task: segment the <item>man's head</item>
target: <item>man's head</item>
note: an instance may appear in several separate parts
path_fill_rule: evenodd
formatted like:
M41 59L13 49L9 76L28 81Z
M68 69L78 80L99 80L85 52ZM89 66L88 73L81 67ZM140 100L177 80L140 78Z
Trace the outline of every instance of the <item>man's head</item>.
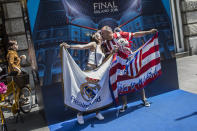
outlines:
M112 27L106 26L105 26L101 28L101 33L103 40L112 40L113 38L113 32L111 28Z
M18 46L17 41L12 40L14 41L10 40L8 43L8 49L16 50L17 51L18 50Z

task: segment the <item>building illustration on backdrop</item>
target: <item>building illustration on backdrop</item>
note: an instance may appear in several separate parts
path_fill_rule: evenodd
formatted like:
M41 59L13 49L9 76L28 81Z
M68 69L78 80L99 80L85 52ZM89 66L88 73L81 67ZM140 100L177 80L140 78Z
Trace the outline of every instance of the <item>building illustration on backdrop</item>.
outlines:
M89 2L85 2L78 0L60 0L52 1L50 0L40 1L40 3L34 28L32 31L37 60L38 67L40 79L42 85L49 85L53 83L61 82L61 68L60 51L59 44L64 41L70 44L84 44L88 43L91 39L86 35L93 32L105 25L109 25L113 28L119 26L120 26L123 31L134 32L142 30L148 30L152 28L157 28L159 31L159 38L160 50L162 59L169 59L173 57L174 51L174 46L171 27L170 19L161 1L159 0L129 0L123 1L117 0L113 0L110 2L101 1L97 0ZM88 54L89 50L69 50L69 51L76 62L83 70L87 64ZM138 48L152 36L146 36L138 39L133 39L133 50Z

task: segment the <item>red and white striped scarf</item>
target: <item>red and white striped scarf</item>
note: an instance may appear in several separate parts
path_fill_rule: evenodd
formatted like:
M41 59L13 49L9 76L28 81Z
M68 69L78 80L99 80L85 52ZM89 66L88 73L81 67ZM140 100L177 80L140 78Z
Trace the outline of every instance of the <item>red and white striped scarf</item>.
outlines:
M113 56L113 60L110 69L110 84L112 89L114 100L115 98L116 103L118 103L118 97L119 95L123 95L143 88L149 83L157 78L161 73L160 56L158 40L158 35L157 33L154 37L147 42L139 49L131 55L129 55L129 56L124 53L120 51L116 54Z
M113 38L112 40L108 40L103 43L105 47L107 50L107 52L109 52L113 50L114 50L114 46L117 46L119 49L120 50L124 52L127 50L124 50L124 47L126 46L122 45L123 44L119 42L121 38L122 39L125 39L128 43L129 44L125 47L131 48L129 47L131 46L129 41L132 40L133 36L133 33L129 32L117 32L113 34Z

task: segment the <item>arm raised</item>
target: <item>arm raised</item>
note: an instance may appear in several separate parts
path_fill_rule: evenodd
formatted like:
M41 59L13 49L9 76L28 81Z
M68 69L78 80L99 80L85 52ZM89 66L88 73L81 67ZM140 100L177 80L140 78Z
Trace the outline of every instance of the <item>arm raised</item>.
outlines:
M145 35L149 34L153 34L157 32L157 29L152 29L148 31L142 31L133 33L133 37L137 38L138 37L143 37Z
M60 47L62 47L74 49L86 49L95 48L95 44L97 43L94 42L90 42L90 43L82 45L78 44L79 45L69 45L66 43L64 43L60 44Z

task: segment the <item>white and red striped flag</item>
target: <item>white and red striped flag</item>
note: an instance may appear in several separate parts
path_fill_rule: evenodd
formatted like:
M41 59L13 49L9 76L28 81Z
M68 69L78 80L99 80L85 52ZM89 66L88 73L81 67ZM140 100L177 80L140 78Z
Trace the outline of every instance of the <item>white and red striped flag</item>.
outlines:
M110 69L110 83L112 91L112 94L114 98L116 103L118 103L118 97L119 95L123 95L143 88L148 84L154 80L159 76L161 75L160 54L159 50L158 37L158 33L157 33L148 41L141 47L135 52L129 56L124 53L120 51L116 54L113 57L112 63Z

